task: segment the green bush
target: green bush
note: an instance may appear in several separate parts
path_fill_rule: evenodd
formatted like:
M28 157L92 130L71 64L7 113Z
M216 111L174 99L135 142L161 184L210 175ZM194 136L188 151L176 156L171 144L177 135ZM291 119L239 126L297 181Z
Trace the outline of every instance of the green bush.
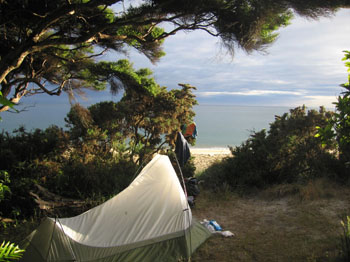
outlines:
M2 149L0 152L0 156L2 160L0 164L0 169L7 170L11 168L13 163L25 161L31 161L35 159L39 159L50 156L53 157L60 154L66 150L68 142L65 132L57 126L52 126L44 130L36 129L30 132L27 131L22 127L14 131L14 135L10 135L9 133L0 133L0 148Z
M232 188L264 188L270 185L282 183L290 183L295 182L302 183L315 178L327 176L337 177L338 163L336 157L332 152L335 148L331 146L323 147L321 141L314 137L317 131L316 126L325 126L332 113L326 111L321 107L319 111L313 110L306 111L305 106L293 109L281 116L276 116L275 121L271 123L269 131L263 130L253 133L248 140L241 145L231 149L233 156L223 161L220 168L216 167L208 170L200 177L211 183L205 183L210 187L216 187L223 184L227 184ZM215 168L220 170L220 176L215 172ZM215 179L216 183L212 184Z
M337 148L339 153L339 159L342 164L343 172L343 180L347 182L349 179L348 175L350 170L350 51L344 51L345 55L343 59L345 61L345 65L348 69L348 81L340 85L345 89L333 104L335 104L336 110L333 116L328 120L328 124L324 127L318 127L318 133L315 135L321 139L325 146L336 141Z
M26 217L32 215L35 207L35 203L33 199L28 195L32 188L34 181L28 174L28 177L24 176L23 172L29 171L31 168L27 166L21 166L16 169L19 169L21 176L17 174L13 175L16 170L10 173L8 173L10 181L8 184L8 186L11 191L11 193L5 198L1 201L0 210L0 214L3 216L9 217L17 219L17 218Z
M68 145L68 141L65 132L61 129L55 126L51 126L45 130L36 129L30 132L26 131L24 128L20 128L12 135L5 133L0 133L0 170L7 173L6 186L11 190L11 194L7 193L7 197L1 202L0 213L4 216L15 218L31 216L35 211L35 204L33 199L29 196L29 192L33 189L33 185L40 182L42 178L46 178L50 173L50 169L43 164L48 161L59 161L63 152L65 151Z
M109 196L117 194L129 185L136 172L136 166L132 162L123 160L118 162L110 161L103 161L97 158L87 163L76 160L70 161L64 164L60 172L53 178L51 178L51 190L65 196L79 199L92 198L97 195L104 196Z
M1 214L10 217L29 216L35 212L35 203L28 193L33 190L35 184L42 185L50 191L64 197L84 199L88 198L101 197L105 198L118 193L128 186L135 174L137 167L147 160L155 153L164 149L165 145L173 147L177 133L180 129L181 124L192 122L194 115L193 106L197 103L192 92L195 88L189 85L179 84L181 88L168 91L166 87L161 87L154 82L151 71L147 70L139 70L134 72L142 81L142 85L137 88L127 88L122 98L118 103L110 102L102 102L92 106L87 109L78 104L73 105L65 120L68 131L53 126L45 130L37 129L28 133L23 127L16 130L14 136L7 133L0 134L0 159L1 157L0 169L9 174L9 182L4 183L0 179ZM184 170L185 176L194 176L194 163L189 161ZM9 187L12 193L4 200L1 192L5 192ZM130 70L134 70L131 64L121 60Z
M10 184L10 180L8 172L1 170L0 171L0 202L5 199L5 198L11 194L11 191L9 186L8 185Z

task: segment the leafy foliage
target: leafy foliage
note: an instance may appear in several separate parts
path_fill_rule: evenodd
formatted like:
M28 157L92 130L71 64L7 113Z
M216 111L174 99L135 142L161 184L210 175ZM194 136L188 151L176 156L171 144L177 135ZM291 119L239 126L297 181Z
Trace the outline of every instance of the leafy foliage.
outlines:
M63 164L58 173L52 174L53 175L47 183L47 185L53 192L58 192L62 195L74 198L85 199L89 198L92 199L97 196L101 196L108 197L113 196L127 187L131 182L135 175L137 168L138 167L131 162L126 160L118 160L111 158L103 159L96 156L86 163L85 163L76 158L71 159Z
M265 129L258 132L253 132L249 139L240 146L231 149L233 156L224 160L220 167L215 167L221 171L216 173L214 169L203 174L203 178L214 187L224 184L228 184L232 188L263 188L270 185L281 183L304 182L318 177L329 176L335 177L338 168L336 158L332 151L334 147L322 147L322 142L313 136L317 133L316 126L325 126L332 113L326 111L321 107L319 111L313 110L306 111L305 106L293 109L281 116L276 116L274 122L270 124L270 128L267 133Z
M169 91L164 87L158 86L152 77L152 72L147 69L142 69L135 71L127 61L123 60L119 64L123 64L128 71L130 76L134 76L129 80L141 84L136 88L127 88L122 98L118 103L112 102L102 102L91 106L87 109L83 108L79 105L75 105L68 114L66 120L71 131L71 135L83 144L87 144L87 138L91 142L90 135L99 133L98 144L104 144L107 151L112 151L117 154L121 154L127 151L131 161L137 160L138 165L152 154L160 150L166 145L174 146L177 132L179 131L182 124L188 124L192 122L195 114L192 107L197 103L192 92L195 88L189 85L184 84L180 84L181 89L173 89Z
M16 105L4 97L3 96L1 90L0 93L0 104L2 107L13 108L14 108L14 105ZM0 121L2 121L2 119L0 116Z
M15 104L3 97L1 90L0 92L0 104L4 105L2 106L7 106L11 108L13 108ZM0 119L1 121L1 117Z
M344 51L345 55L342 61L348 61L344 63L348 70L348 81L340 86L346 89L342 94L342 96L338 96L338 101L334 103L336 107L336 111L332 118L328 122L326 126L322 128L319 128L319 132L315 135L321 138L324 145L331 143L335 138L338 146L340 160L344 163L345 172L349 172L350 164L350 51Z
M0 261L2 261L7 262L5 261L19 260L22 256L25 251L26 250L20 249L17 245L16 247L13 243L7 242L6 244L4 240L3 242L0 246Z
M336 107L336 113L331 124L333 124L334 129L336 134L336 138L339 146L340 155L344 162L347 162L347 164L350 168L350 51L344 51L345 53L344 61L348 61L345 64L347 68L348 74L348 81L340 86L346 89L342 94L343 95L338 97L338 102L335 103Z
M8 185L9 183L10 185L10 181L8 172L1 170L0 171L0 202L5 199L6 196L11 193L11 191Z
M4 133L0 135L0 157L4 160L0 164L0 170L4 170L7 174L3 189L10 188L11 194L7 193L0 206L0 212L8 217L29 216L35 211L35 204L28 194L35 184L40 184L54 193L67 197L83 199L101 197L108 197L116 194L129 185L139 165L149 160L152 154L161 150L165 151L165 146L172 147L181 124L189 124L194 118L193 106L196 102L191 85L179 84L182 88L168 91L165 87L161 87L154 81L151 70L145 69L134 70L131 64L125 60L121 60L116 63L104 63L105 68L112 74L116 72L127 72L125 75L129 84L120 102L102 102L85 108L78 104L74 104L65 119L69 129L65 131L57 127L53 126L43 131L38 129L28 133L24 128L18 129L14 136ZM193 164L188 167L189 172L194 173Z
M7 133L0 134L0 156L2 160L0 164L0 168L5 176L4 184L11 190L11 194L7 194L1 203L0 209L0 213L11 217L26 216L32 213L35 205L33 200L27 196L32 187L32 184L47 176L45 168L41 167L40 163L43 161L54 160L67 149L67 138L64 131L57 127L53 126L43 131L38 129L32 132L28 132L23 128L18 129L15 136L12 136Z
M69 133L56 127L51 127L43 131L38 129L28 133L23 129L18 131L13 137L8 134L2 134L0 138L1 156L5 161L1 161L0 168L4 170L6 176L2 184L10 189L11 193L7 192L1 201L0 210L1 215L8 217L21 218L33 215L36 209L36 205L28 193L35 189L34 184L40 184L52 192L63 196L84 199L102 196L108 197L119 192L129 184L136 170L136 166L121 156L115 156L105 149L104 145L98 143L101 133L90 131L83 140L70 139Z

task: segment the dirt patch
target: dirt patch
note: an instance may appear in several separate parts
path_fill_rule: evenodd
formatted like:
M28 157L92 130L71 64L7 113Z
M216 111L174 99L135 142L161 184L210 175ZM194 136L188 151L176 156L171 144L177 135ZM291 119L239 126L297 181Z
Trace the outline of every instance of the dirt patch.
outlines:
M341 237L343 233L340 221L346 215L350 215L350 189L333 183L329 181L320 179L304 185L277 185L262 192L258 192L254 195L243 197L228 191L217 193L202 191L196 201L196 206L192 211L195 217L200 220L207 219L215 219L225 230L229 230L236 235L232 238L225 238L220 235L214 235L203 245L197 251L192 258L192 262L218 261L282 261L308 261L312 262L321 261L341 261ZM202 154L194 156L197 174L203 171L214 163L229 155Z
M342 231L340 223L341 217L349 211L350 203L349 190L342 189L342 193L328 199L321 199L310 201L303 200L297 195L275 199L265 199L261 196L241 197L232 194L218 195L203 191L197 199L196 207L192 210L194 215L197 219L215 219L225 230L229 230L236 235L232 238L225 238L219 235L213 235L194 255L192 261L311 261L336 261L340 256L340 238Z

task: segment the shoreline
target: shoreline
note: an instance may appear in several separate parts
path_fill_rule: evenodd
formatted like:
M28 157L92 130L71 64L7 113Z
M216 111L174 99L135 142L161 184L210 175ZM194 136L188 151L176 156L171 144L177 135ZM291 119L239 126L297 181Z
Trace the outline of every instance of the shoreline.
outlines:
M196 169L195 173L198 174L202 173L212 165L216 163L221 161L226 158L232 156L230 151L229 148L190 148L190 152L193 157L194 164L196 168Z
M192 147L194 148L190 148L190 153L194 155L226 155L231 154L231 152L229 148L222 148L218 147L208 148L202 148Z

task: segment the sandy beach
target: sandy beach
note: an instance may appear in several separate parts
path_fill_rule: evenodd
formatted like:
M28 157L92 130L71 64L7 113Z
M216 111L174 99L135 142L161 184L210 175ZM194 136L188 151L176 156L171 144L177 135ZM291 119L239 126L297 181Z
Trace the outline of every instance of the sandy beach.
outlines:
M215 162L221 160L226 157L231 155L229 148L191 148L190 150L191 154L194 158L194 162L196 167L196 173L202 172L203 171Z

